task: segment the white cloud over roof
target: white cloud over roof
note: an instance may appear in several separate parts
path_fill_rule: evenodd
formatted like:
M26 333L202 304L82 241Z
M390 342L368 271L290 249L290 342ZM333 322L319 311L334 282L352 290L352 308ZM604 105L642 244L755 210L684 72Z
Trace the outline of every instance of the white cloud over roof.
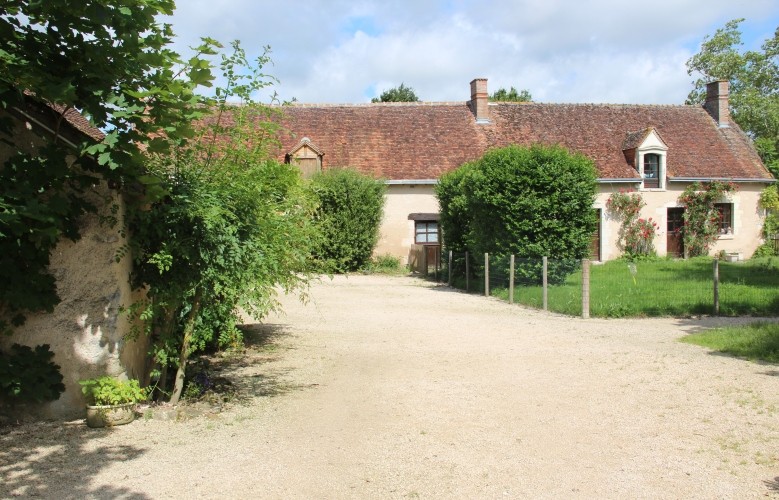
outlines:
M250 55L259 55L262 46L271 45L274 65L267 70L282 82L276 89L282 98L314 103L365 102L387 89L405 82L423 101L463 101L469 98L468 82L475 77L488 77L490 92L502 86L529 90L537 102L683 103L693 80L686 74L685 61L696 52L702 39L733 18L746 17L742 27L747 48L757 48L779 25L779 13L774 0L658 0L651 2L626 2L619 0L439 0L352 1L340 0L279 1L259 0L180 0L171 22L179 38L180 51L197 43L199 36L209 36L226 43L237 38Z

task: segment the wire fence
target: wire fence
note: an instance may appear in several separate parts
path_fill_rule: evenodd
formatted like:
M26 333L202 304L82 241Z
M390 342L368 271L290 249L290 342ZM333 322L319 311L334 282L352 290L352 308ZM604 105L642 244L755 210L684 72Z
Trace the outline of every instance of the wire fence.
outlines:
M521 259L506 255L470 255L466 253L444 253L428 271L428 276L462 290L496 297L510 302L575 316L621 317L632 316L680 316L705 314L771 316L779 316L779 258L764 259L758 262L726 262L704 258L683 260L660 260L633 262L618 260L592 266L587 260Z

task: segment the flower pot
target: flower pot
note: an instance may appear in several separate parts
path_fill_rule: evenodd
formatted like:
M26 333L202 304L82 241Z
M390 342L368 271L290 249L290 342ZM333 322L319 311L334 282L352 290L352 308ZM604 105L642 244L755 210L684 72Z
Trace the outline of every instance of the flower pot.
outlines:
M127 403L116 405L96 405L98 406L87 405L87 413L86 422L89 427L94 428L108 427L127 424L133 421L135 417L135 409L136 403Z

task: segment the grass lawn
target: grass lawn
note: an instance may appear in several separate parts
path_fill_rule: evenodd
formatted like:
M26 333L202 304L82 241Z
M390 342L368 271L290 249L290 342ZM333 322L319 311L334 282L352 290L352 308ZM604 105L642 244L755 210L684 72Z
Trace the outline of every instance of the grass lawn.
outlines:
M670 260L662 259L636 263L633 273L626 261L619 260L591 266L590 295L590 316L603 317L685 316L713 313L713 269L711 257L683 260ZM719 262L720 284L720 315L731 316L744 315L767 316L779 316L779 258L773 257L733 263ZM581 270L569 275L563 285L550 286L548 290L549 310L572 315L581 315ZM542 288L538 286L517 286L515 290L515 302L538 308L542 307ZM507 299L509 294L504 285L500 286L493 285L492 295Z
M714 329L699 333L689 335L681 339L682 342L702 346L720 352L755 361L761 361L773 363L779 363L779 323L766 323L761 322L748 325Z

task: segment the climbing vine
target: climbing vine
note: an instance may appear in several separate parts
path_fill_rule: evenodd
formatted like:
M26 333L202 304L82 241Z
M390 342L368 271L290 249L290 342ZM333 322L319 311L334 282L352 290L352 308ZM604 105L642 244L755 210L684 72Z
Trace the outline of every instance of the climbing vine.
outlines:
M654 240L658 225L650 218L645 219L639 217L640 211L646 204L639 193L622 191L611 194L607 202L607 210L616 216L621 223L619 235L619 245L629 259L655 255Z
M685 206L683 239L686 252L690 256L707 255L712 244L716 241L719 234L719 224L720 216L714 204L723 199L727 194L735 191L737 187L733 183L717 181L713 181L706 183L697 182L688 186L677 200Z
M776 184L767 187L762 191L759 200L759 207L766 210L766 214L763 227L763 236L766 240L774 238L779 232L779 191ZM755 256L772 256L777 254L772 241L766 241L755 251Z

